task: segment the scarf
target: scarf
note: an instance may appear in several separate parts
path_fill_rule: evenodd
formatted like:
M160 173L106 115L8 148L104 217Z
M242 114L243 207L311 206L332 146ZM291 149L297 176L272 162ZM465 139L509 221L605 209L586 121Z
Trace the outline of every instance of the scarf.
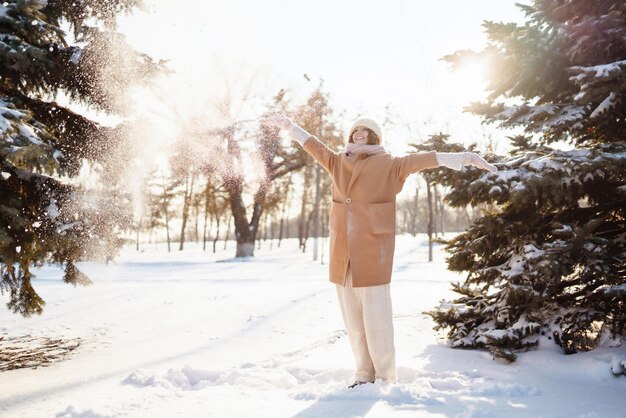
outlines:
M368 156L373 155L387 153L387 150L381 145L356 144L350 142L346 144L345 152L348 157L353 157L358 158L362 155Z

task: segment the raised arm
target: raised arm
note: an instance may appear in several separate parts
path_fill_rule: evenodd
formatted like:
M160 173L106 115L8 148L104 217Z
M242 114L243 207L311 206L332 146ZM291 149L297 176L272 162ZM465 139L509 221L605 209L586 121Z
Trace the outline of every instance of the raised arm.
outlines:
M395 159L394 161L398 179L403 183L408 176L408 175L427 169L439 167L439 164L436 157L436 152L432 151L433 152L414 153L401 157Z
M339 156L330 149L321 141L296 124L289 118L283 115L278 115L265 120L265 124L273 124L286 132L291 139L297 142L323 167L330 172Z
M432 151L431 152L415 153L396 159L396 168L399 179L402 185L409 174L432 168L443 167L459 170L465 165L471 165L496 173L497 169L494 165L490 164L477 154L472 152L450 153L444 153Z

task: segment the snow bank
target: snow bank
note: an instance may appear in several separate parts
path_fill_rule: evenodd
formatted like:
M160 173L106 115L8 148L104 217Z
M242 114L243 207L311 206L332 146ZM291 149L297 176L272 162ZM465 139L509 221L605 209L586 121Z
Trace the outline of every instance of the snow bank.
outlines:
M615 373L625 366L626 347L620 345L565 357L553 342L546 339L537 350L520 354L518 361L510 365L495 360L485 351L451 349L441 334L434 333L432 319L424 313L443 299L451 300L450 282L461 280L461 275L446 270L443 245L435 246L434 262L428 263L427 237L398 237L391 292L394 306L398 383L389 386L379 382L347 389L353 378L353 358L343 327L333 285L327 282L327 266L312 262L310 254L302 254L295 239L269 251L266 244L245 262L232 262L233 242L226 251L211 254L190 242L187 251L168 253L164 246L145 245L139 253L127 247L113 264L82 263L79 267L93 278L94 286L74 289L61 282L62 269L48 266L36 271L35 285L47 302L43 316L25 319L0 310L0 332L13 335L45 335L57 337L81 337L83 342L70 359L37 369L21 369L0 373L0 414L4 417L43 416L73 417L167 416L254 417L295 417L299 418L361 416L375 417L440 416L479 417L571 417L582 416L621 417L626 407L626 375ZM542 250L529 243L523 250L528 258Z
M114 415L109 415L97 413L93 409L89 409L81 411L77 411L74 406L69 405L66 410L62 412L55 415L58 418L110 418Z

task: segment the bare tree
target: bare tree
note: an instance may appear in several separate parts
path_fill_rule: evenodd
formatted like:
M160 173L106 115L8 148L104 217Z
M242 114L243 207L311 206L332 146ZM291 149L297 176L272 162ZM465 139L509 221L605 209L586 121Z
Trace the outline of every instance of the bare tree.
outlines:
M303 253L306 251L306 242L308 238L308 225L310 209L310 198L312 181L311 181L313 169L310 165L305 168L304 175L304 180L301 195L301 206L298 221L298 230L299 246Z
M177 194L179 182L173 180L164 174L161 174L154 185L156 191L153 197L153 209L156 213L153 215L158 219L163 218L164 222L162 224L165 230L168 252L172 251L171 250L170 221L174 214L171 208L173 200Z
M190 173L185 176L184 183L185 184L183 198L182 219L180 236L179 243L179 251L183 251L184 247L186 227L189 216L189 210L193 194L193 190L196 177L196 173Z
M428 210L428 220L427 231L429 247L428 260L429 262L433 261L433 238L434 226L433 193L432 191L433 185L427 178L426 185L427 192Z
M281 147L277 129L266 126L261 126L258 134L255 139L256 148L255 153L265 170L265 176L260 180L257 188L253 195L252 215L249 219L244 202L244 176L240 173L233 171L221 173L228 193L235 226L235 232L237 244L236 257L246 257L254 255L254 244L269 186L272 181L304 166L304 158L298 158L298 151L294 152L285 147ZM233 167L242 160L241 143L236 139L234 128L222 132L222 136L227 142L227 151L225 157Z
M278 245L279 248L285 232L285 223L286 211L288 206L289 198L291 194L291 189L293 176L289 175L286 182L280 188L283 192L280 219L279 228Z
M204 205L205 209L204 216L203 246L203 250L206 250L207 234L207 219L210 219L212 224L214 219L216 224L216 230L213 239L212 245L213 253L216 253L216 247L220 234L220 228L221 220L224 219L227 213L229 205L225 190L222 184L218 183L218 178L213 171L209 171L207 174L207 180L204 192Z

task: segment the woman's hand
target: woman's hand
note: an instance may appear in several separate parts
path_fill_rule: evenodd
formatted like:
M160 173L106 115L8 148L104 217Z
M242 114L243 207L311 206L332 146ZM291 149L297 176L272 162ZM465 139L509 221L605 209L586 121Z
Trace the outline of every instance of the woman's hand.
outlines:
M280 114L280 115L269 116L262 120L262 124L271 126L275 126L281 129L286 130L291 129L294 125L293 121L288 117L284 115Z
M302 145L309 139L312 135L302 128L296 124L288 117L281 114L279 115L270 116L261 121L262 123L268 126L273 126L277 127L282 130L285 130L290 138L295 141Z
M476 153L472 152L465 152L464 154L463 165L472 165L478 168L489 171L495 174L498 170L497 167L489 163Z

